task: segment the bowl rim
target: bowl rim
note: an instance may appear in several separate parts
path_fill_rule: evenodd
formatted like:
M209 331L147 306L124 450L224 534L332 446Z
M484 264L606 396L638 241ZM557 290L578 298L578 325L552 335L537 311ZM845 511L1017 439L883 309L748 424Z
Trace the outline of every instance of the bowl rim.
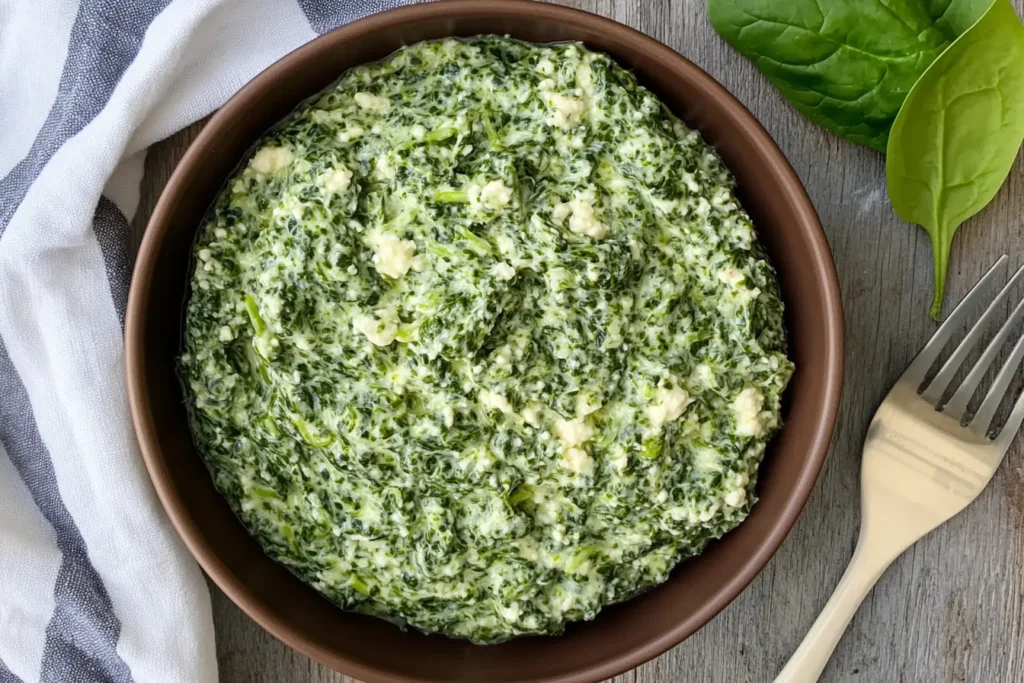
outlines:
M753 139L753 151L766 161L787 191L784 199L807 227L812 267L819 273L826 320L823 402L819 419L809 439L805 464L776 523L727 583L723 584L705 607L631 650L596 662L585 668L543 679L549 683L604 680L641 665L682 642L720 612L752 582L779 548L803 510L830 449L839 410L844 374L844 318L838 278L828 241L806 189L777 144L741 102L701 68L657 40L616 21L582 10L530 0L446 0L405 6L375 14L330 31L288 53L251 79L213 115L179 161L154 207L136 257L127 305L124 333L128 402L142 456L161 504L181 539L210 578L239 608L277 639L315 660L361 680L394 683L420 683L424 680L365 664L309 640L300 630L278 617L222 562L216 549L202 538L186 511L187 507L173 484L160 447L145 380L145 322L152 277L163 239L170 229L173 207L182 200L185 181L223 130L264 92L266 85L317 54L358 35L371 34L391 26L444 15L467 14L480 18L526 15L540 21L570 23L579 28L621 37L634 43L659 62L688 72L703 88L732 107L741 125Z

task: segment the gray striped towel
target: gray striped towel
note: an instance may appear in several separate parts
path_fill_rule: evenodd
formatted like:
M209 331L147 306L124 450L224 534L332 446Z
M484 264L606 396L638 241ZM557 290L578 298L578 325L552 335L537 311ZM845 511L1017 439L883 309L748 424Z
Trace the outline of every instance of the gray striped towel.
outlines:
M213 111L244 83L276 59L324 31L404 0L0 0L0 681L118 681L204 683L217 678L210 600L202 575L163 515L140 458L131 425L124 384L122 331L131 263L127 223L135 214L147 146Z

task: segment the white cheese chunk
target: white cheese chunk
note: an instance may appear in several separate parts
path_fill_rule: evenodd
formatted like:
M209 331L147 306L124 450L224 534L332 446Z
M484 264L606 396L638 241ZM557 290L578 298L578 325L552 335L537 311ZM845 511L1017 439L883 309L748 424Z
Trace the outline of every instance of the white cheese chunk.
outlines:
M267 146L259 149L249 162L250 168L255 172L266 175L282 170L291 164L294 159L294 155L288 148Z
M375 252L373 259L377 272L382 275L397 279L402 277L410 270L413 265L415 254L415 243L409 240L402 240L389 235L381 235L374 240L373 245Z
M568 225L570 231L576 234L586 235L596 239L603 238L607 232L606 226L597 218L593 207L585 198L577 198L568 203L572 213Z
M522 416L525 422L530 425L536 427L540 425L541 407L534 404L530 404L522 412Z
M493 265L491 269L492 274L499 279L505 281L513 279L516 274L515 268L504 262L500 262Z
M484 392L483 399L486 406L491 409L495 409L505 414L510 414L514 411L506 397L500 394L492 392Z
M691 376L691 381L704 388L712 388L716 386L713 370L707 364L701 363L695 367Z
M387 109L389 105L388 99L365 92L357 92L353 97L356 102L362 109L370 111L383 111Z
M653 427L660 430L664 425L677 419L682 415L686 408L692 401L686 391L677 387L671 388L658 388L653 401L647 408L647 416Z
M591 439L597 431L581 417L572 420L558 419L553 424L554 430L561 440L566 449L578 446Z
M594 463L592 457L583 449L575 447L565 449L561 462L567 468L577 473L585 474L593 470Z
M493 360L495 367L507 370L511 370L512 360L512 349L506 344L499 348L495 353L493 357Z
M324 176L323 181L323 187L328 192L340 194L346 190L350 185L353 174L348 168L343 166L334 169Z
M553 110L551 122L557 127L562 128L571 128L580 124L585 108L584 103L579 99L568 97L559 93L551 93L548 97L551 106Z
M500 209L510 202L512 195L512 189L506 186L502 180L493 180L482 185L475 183L471 184L467 190L470 202L474 208L495 211Z
M733 408L735 415L737 427L737 434L744 436L751 436L758 437L763 435L765 430L760 418L760 414L763 408L764 397L756 388L748 387L739 393L733 403Z
M592 78L592 70L589 63L584 62L577 68L576 75L576 82L579 87L587 90L591 87L593 79Z
M337 139L341 142L346 143L363 135L365 131L361 126L354 126L341 131L337 135Z
M510 201L512 194L512 189L508 187L500 180L495 180L487 183L481 190L480 199L481 203L491 208L499 208L505 205Z
M372 343L376 346L382 347L390 345L394 340L397 334L397 323L392 312L384 310L375 311L376 317L363 315L353 318L353 328L362 334Z
M745 488L737 488L728 492L723 499L726 504L732 507L738 507L744 504L747 496Z

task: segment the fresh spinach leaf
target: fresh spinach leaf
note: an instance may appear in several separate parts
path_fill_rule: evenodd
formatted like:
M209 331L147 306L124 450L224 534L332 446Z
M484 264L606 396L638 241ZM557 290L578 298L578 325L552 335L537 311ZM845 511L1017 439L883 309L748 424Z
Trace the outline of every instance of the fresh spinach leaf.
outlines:
M992 0L707 0L710 23L724 39L753 62L801 113L825 128L853 141L884 152L890 128L908 92L927 67L986 11Z
M936 319L941 310L950 247L954 233L962 222L988 205L1006 179L1024 138L1024 27L1008 0L996 0L986 14L931 65L910 92L892 127L887 150L887 186L891 202L902 219L922 225L931 237L934 253L934 296L930 313Z

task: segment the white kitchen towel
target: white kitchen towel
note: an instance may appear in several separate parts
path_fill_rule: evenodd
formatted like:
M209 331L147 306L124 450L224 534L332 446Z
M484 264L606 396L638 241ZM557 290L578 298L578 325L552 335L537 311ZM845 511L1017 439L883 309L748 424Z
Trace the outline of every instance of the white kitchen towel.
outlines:
M206 683L217 679L210 599L200 572L161 510L137 449L126 399L122 331L131 264L127 225L135 213L147 146L213 111L269 63L330 28L409 0L0 0L0 683L106 681Z

